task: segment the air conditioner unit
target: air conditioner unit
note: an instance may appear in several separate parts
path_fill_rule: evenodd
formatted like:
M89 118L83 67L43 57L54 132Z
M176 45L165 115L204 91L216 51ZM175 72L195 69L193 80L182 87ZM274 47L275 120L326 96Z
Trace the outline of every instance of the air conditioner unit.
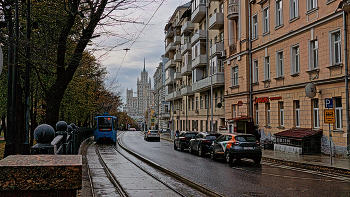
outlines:
M226 50L222 51L221 52L221 57L224 57L225 59L226 55Z

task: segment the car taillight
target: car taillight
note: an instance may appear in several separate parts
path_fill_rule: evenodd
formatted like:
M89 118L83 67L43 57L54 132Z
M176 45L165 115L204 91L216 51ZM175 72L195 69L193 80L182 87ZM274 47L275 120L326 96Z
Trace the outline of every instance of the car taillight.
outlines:
M237 142L234 142L231 144L235 145L239 145L241 143Z
M204 140L203 141L203 142L208 143L212 141Z
M260 146L260 142L258 141L257 140L257 145Z
M99 131L102 131L102 129L99 129Z
M184 141L187 139L185 138L180 139Z
M109 129L110 132L112 129Z

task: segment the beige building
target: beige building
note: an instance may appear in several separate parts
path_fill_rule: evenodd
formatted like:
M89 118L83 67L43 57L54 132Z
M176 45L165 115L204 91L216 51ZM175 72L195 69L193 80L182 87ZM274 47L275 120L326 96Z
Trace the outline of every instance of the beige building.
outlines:
M170 128L174 130L213 131L218 131L220 127L225 125L225 119L223 103L224 83L224 77L222 61L224 21L223 5L222 1L211 1L210 7L206 7L206 1L198 0L183 5L177 8L171 17L165 28L165 56L170 59L165 65L165 75L166 95L165 100L170 102L171 110L171 116L170 121L172 124Z
M349 146L348 123L348 85L347 81L348 65L348 33L345 29L349 29L348 16L342 10L348 10L348 6L345 0L343 5L340 0L253 0L247 1L227 0L224 7L225 21L225 50L227 54L225 61L225 116L229 131L251 131L253 125L257 126L263 133L263 138L284 131L284 138L275 149L284 149L286 144L295 147L303 148L310 145L300 144L301 140L305 140L306 132L316 135L321 134L319 141L311 140L310 143L321 144L321 149L315 152L330 153L330 143L334 154L345 155ZM325 99L332 99L335 123L329 124L325 122ZM287 136L296 134L289 131L299 131L303 137Z

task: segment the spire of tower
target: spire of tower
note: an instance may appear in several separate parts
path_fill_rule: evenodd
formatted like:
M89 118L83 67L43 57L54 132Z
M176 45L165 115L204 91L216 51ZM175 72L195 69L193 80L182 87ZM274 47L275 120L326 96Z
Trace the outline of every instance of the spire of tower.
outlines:
M146 72L145 67L145 57L144 59L144 68L143 72Z

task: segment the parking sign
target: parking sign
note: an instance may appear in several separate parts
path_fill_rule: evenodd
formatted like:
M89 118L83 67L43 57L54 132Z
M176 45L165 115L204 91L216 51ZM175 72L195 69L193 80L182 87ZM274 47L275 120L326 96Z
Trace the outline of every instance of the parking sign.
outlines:
M333 99L331 98L325 98L325 108L333 108Z

